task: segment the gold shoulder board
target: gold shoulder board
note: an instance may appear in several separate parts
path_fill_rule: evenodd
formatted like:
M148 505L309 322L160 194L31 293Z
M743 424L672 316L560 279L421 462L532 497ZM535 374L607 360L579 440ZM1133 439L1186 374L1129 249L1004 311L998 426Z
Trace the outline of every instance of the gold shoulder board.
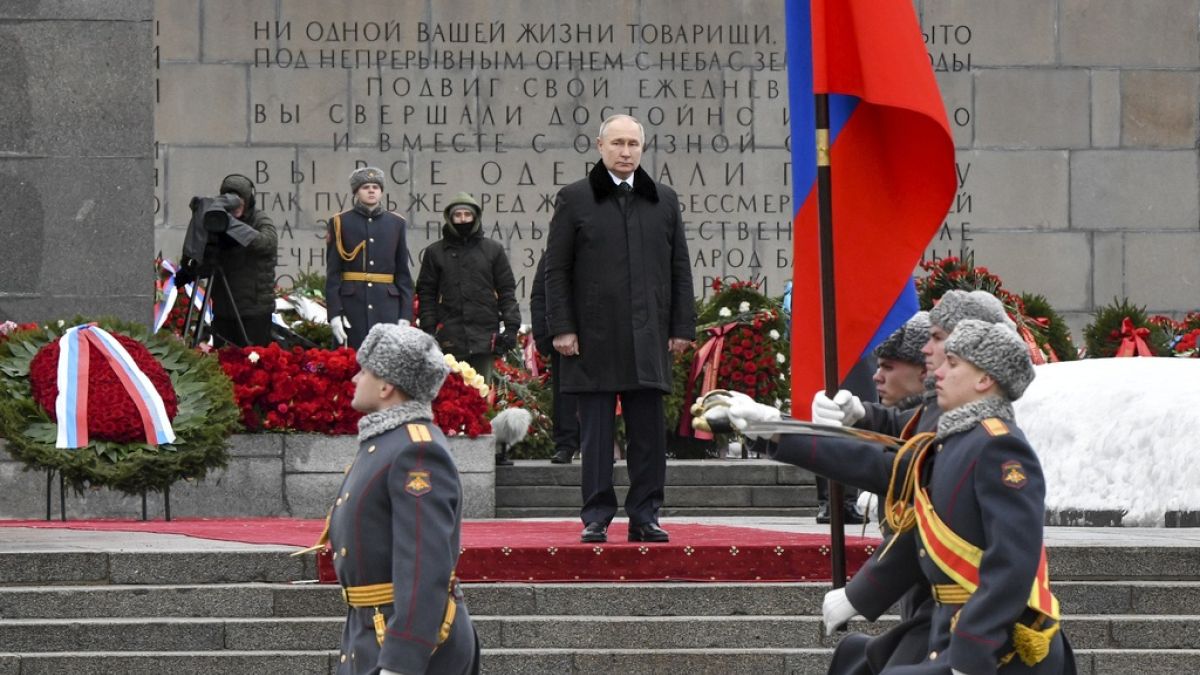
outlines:
M1001 419L995 418L988 418L982 421L982 424L987 431L992 436L1001 436L1009 433L1007 426Z

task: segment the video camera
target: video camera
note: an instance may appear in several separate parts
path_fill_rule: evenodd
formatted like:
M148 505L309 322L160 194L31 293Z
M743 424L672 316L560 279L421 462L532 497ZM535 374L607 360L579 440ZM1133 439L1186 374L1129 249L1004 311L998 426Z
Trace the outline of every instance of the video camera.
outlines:
M258 231L233 215L243 204L242 200L237 194L227 193L214 197L193 197L189 205L192 213L183 246L183 266L193 272L215 261L220 249L250 245L258 236Z

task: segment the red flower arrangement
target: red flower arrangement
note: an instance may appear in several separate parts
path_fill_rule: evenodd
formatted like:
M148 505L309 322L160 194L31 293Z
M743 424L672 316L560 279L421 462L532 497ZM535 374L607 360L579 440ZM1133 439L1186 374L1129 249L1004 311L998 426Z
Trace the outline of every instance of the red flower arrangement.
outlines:
M354 385L351 380L358 369L354 351L348 347L330 351L316 349L304 350L298 347L289 350L281 349L276 343L266 347L226 347L218 351L220 366L233 383L236 402L241 412L241 421L247 431L299 431L332 434L357 434L357 423L361 415L350 406L354 393Z
M1189 332L1182 334L1176 342L1173 348L1173 352L1178 356L1188 356L1200 358L1200 347L1200 329L1196 329Z
M678 435L687 437L692 434L689 409L694 399L713 389L726 389L740 392L769 405L782 406L788 395L786 373L789 349L784 335L787 328L780 303L762 294L759 283L738 280L728 284L715 280L712 287L716 293L698 309L698 346L682 356L688 362L684 381L680 388Z
M139 412L115 373L97 347L86 340L91 364L88 381L88 398L87 425L89 436L120 443L130 443L145 439L145 432ZM57 421L55 403L58 394L57 379L60 337L41 348L31 361L29 376L34 399L53 420ZM163 401L168 417L173 420L178 410L176 394L168 374L141 342L114 332L113 337L123 346L156 389Z
M488 403L487 396L466 382L461 373L452 366L452 371L447 377L433 403L434 421L447 436L465 435L472 438L491 433L490 423L486 418Z
M247 431L295 431L337 435L356 434L361 413L351 408L355 387L352 379L359 369L353 348L329 350L293 348L289 351L273 344L267 347L226 347L217 351L221 367L233 383L235 398L241 413L241 422ZM476 388L466 384L460 374L451 372L433 404L435 421L447 435L465 434L472 437L491 432L486 419L487 401Z
M10 321L6 321L0 324L0 344L6 341L10 335L19 331L23 331L36 329L39 326L35 323L24 323L20 324Z

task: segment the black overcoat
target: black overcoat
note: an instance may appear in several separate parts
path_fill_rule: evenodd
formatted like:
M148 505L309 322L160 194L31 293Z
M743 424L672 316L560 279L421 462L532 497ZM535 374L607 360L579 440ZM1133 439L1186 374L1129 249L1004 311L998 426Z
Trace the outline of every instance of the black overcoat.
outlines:
M614 183L604 164L598 162L585 179L567 186L558 193L545 253L546 315L550 335L578 334L580 355L561 359L561 391L574 393L622 391L651 388L670 393L672 384L672 360L668 350L669 338L695 339L695 315L690 264L677 195L670 187L656 183L639 167L633 177L633 188L623 209Z

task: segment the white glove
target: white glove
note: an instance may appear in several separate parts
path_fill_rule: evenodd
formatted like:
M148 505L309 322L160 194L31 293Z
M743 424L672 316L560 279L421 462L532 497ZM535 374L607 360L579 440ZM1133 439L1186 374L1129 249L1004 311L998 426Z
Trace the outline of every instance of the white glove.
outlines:
M957 670L958 669L951 669L952 675L967 675L965 672Z
M381 667L380 671L380 675L401 675L395 671L391 671Z
M732 426L741 432L748 438L754 439L760 437L757 433L745 431L749 422L772 422L779 421L782 416L780 410L772 406L758 403L748 396L739 392L731 392L731 401L726 413Z
M329 321L333 336L337 343L343 345L347 344L347 329L350 328L350 324L344 316L333 316Z
M812 403L812 423L831 426L851 426L865 416L865 409L858 397L846 390L839 390L832 399L828 398L823 391L818 391L814 396Z
M841 626L857 614L857 610L853 606L847 597L845 587L829 591L824 597L822 608L822 616L827 636L831 636L837 628Z
M857 507L865 522L871 522L872 514L875 510L873 506L879 503L878 496L873 493L864 491L859 494L857 501Z

